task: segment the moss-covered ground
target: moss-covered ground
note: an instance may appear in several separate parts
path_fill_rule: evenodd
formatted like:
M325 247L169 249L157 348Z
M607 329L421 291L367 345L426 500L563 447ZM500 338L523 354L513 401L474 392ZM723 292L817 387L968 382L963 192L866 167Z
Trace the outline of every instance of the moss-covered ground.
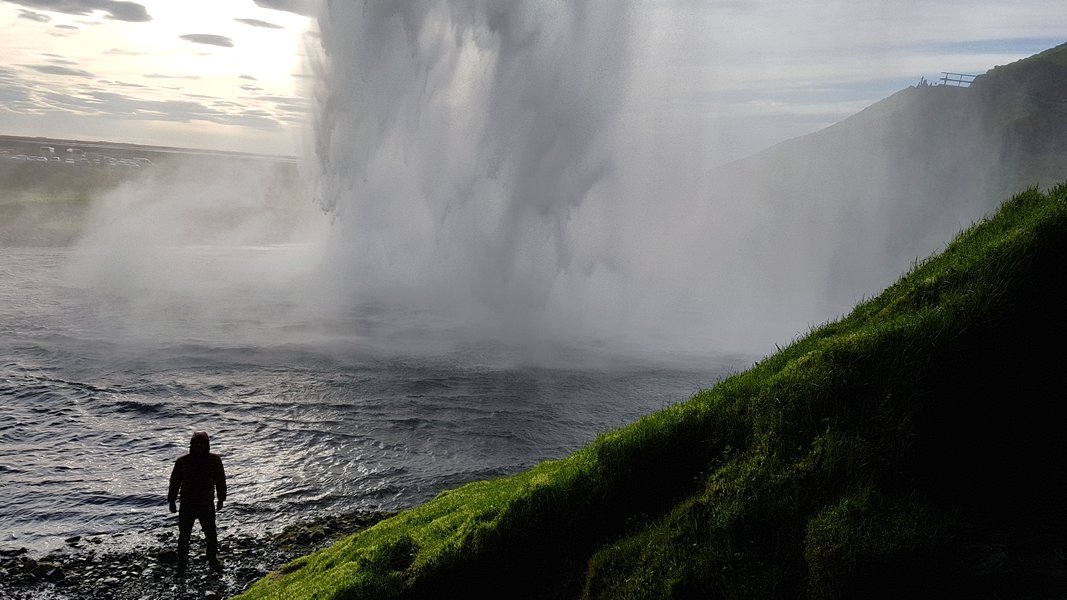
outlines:
M1067 184L1044 193L1032 188L1005 203L996 215L964 231L942 253L915 266L906 276L838 321L820 326L770 357L685 401L604 436L571 456L512 477L471 483L303 558L262 579L240 597L245 600L316 598L760 598L1067 597L1067 437L1063 430L1064 298L1060 285L1067 259Z

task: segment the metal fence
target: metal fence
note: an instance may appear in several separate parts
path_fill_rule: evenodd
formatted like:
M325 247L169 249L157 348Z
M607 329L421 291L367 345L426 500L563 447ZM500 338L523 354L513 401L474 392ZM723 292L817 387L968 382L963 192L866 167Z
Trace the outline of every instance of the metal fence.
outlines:
M973 82L977 76L975 75L956 73L942 72L942 77L940 81L941 85L949 85L959 87L969 87Z

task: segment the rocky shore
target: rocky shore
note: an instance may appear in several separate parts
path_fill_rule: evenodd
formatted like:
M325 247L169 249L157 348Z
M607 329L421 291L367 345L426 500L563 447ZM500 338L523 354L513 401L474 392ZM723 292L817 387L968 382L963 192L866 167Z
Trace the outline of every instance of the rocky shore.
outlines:
M183 577L177 574L176 531L164 531L156 535L158 543L140 545L120 551L103 551L104 541L99 537L84 538L77 536L66 539L66 548L35 558L25 549L0 549L0 598L18 600L150 600L158 599L191 600L227 598L244 590L253 582L293 559L322 547L339 538L370 526L391 515L377 512L344 514L292 525L278 533L261 536L219 535L220 555L224 568L221 574L210 571L195 527L188 570Z

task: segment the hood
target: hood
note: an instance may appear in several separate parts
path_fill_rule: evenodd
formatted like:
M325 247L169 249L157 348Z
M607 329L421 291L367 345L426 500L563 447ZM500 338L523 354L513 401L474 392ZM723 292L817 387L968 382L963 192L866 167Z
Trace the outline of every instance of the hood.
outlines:
M190 454L196 454L200 453L207 454L210 450L210 444L208 434L202 431L200 432L195 432L192 437L190 443Z

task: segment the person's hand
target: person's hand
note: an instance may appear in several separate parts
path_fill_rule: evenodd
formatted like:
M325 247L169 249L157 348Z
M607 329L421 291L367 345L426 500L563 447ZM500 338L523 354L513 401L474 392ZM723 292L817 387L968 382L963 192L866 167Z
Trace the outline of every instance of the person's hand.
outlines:
M169 509L170 513L176 513L177 511L176 503L172 501L170 502L169 503Z
M223 506L223 500L220 499L217 501L217 505L216 510L221 510Z

